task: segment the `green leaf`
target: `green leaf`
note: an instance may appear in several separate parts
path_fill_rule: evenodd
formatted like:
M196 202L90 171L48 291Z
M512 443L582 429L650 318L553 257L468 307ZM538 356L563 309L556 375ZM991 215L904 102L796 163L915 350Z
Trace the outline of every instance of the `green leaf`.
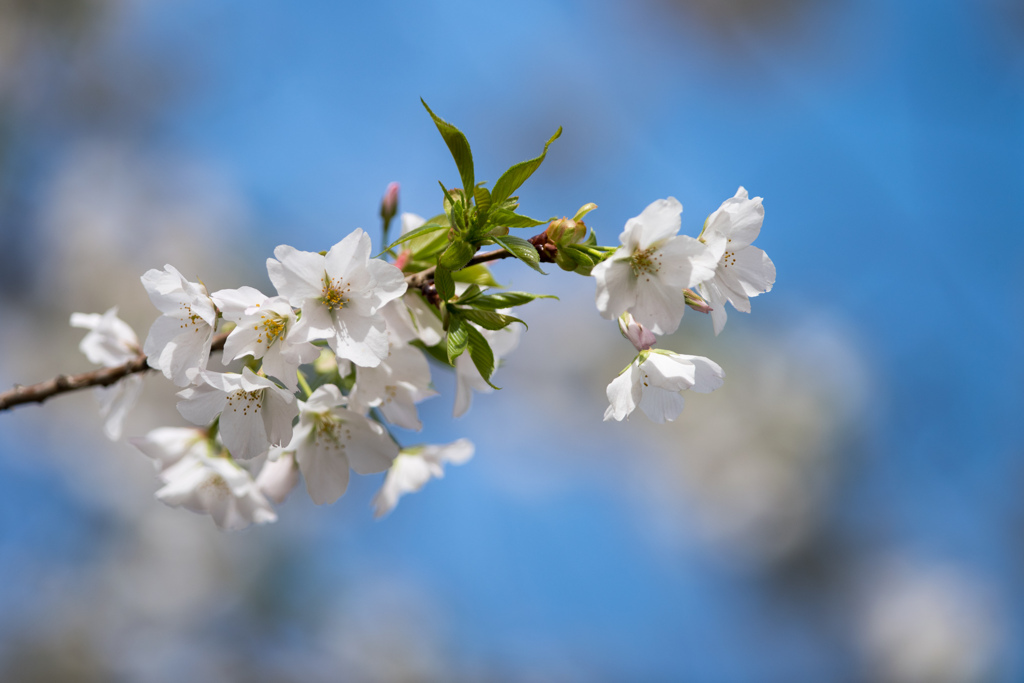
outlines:
M513 316L498 313L492 310L478 310L470 308L461 308L460 313L466 319L488 330L497 330L502 329L513 323L517 322L523 324L526 328L526 323L520 319Z
M519 259L542 274L547 274L539 267L539 257L535 247L527 240L509 235L502 237L493 237L494 242L503 247Z
M454 364L456 358L466 350L469 338L472 332L477 332L472 326L465 322L452 310L447 336L447 356L450 364Z
M455 293L454 282L450 271L439 265L435 268L434 279L434 283L438 293L442 300L446 301L451 299Z
M386 248L382 254L390 250L399 245L409 241L438 231L447 229L446 225L429 224L428 223L402 236Z
M477 250L471 245L463 240L457 239L451 243L438 259L439 267L442 267L449 271L456 271L460 269L468 263Z
M453 279L458 282L474 284L485 287L496 287L501 285L494 279L489 269L483 264L475 264L464 268L451 274Z
M525 292L513 291L509 292L502 292L491 294L485 294L474 298L472 303L474 308L494 310L513 307L523 305L537 299L545 298L550 299L557 299L557 297L550 295L537 295Z
M482 293L481 288L475 284L471 284L458 298L458 302L462 304L466 303Z
M543 220L539 220L518 214L510 210L498 208L492 208L488 215L488 220L492 225L514 228L523 228L539 226L548 223L554 219Z
M491 199L490 192L484 187L477 187L474 191L474 196L478 211L478 215L485 216L489 210L491 203Z
M421 102L430 115L448 147L456 164L462 180L462 187L467 196L475 187L473 161L470 146L464 134L453 125L436 116L421 97Z
M555 134L545 144L541 155L533 159L515 164L506 171L495 183L491 196L492 203L497 204L511 196L536 170L544 160L549 145L561 135L563 129L559 127Z
M468 329L468 346L471 359L482 377L493 389L500 389L490 382L490 377L495 369L495 365L493 352L483 334L468 323L464 323L463 327Z

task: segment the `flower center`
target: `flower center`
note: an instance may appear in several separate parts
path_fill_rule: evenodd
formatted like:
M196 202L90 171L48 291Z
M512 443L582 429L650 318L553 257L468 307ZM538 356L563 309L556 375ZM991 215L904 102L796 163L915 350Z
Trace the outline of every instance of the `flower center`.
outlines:
M314 416L314 425L316 436L316 440L321 443L325 443L344 454L347 441L351 439L351 430L344 422L329 414L327 413Z
M331 311L342 309L348 302L346 295L351 287L343 282L341 278L332 279L325 273L323 280L323 287L320 301Z
M261 344L266 340L266 345L269 347L280 338L284 336L286 325L286 319L276 315L260 314L261 322L254 325L254 329L258 334L257 342Z
M656 275L660 269L660 259L655 248L651 246L649 249L634 252L630 259L630 263L634 276L638 278L643 274L652 275Z
M199 332L200 326L206 323L205 322L200 315L194 312L190 304L182 304L182 311L184 311L184 316L180 318L181 322L180 329L194 328L194 332Z
M239 390L232 393L227 396L227 407L232 409L233 413L242 410L243 416L247 416L251 413L254 417L261 411L264 390L257 390L251 391Z
M735 265L736 261L735 252L729 251L725 251L720 262L723 269L727 268L731 265Z

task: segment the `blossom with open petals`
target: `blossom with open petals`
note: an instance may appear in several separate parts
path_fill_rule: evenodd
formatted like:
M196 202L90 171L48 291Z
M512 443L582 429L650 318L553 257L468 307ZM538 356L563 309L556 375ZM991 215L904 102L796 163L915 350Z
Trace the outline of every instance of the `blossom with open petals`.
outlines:
M186 386L191 383L198 372L206 368L217 316L217 311L203 284L188 282L172 265L166 265L163 271L152 269L146 272L141 279L153 304L163 313L152 325L143 348L150 366L161 371L165 376L179 386Z
M438 393L431 387L430 368L424 353L418 348L406 345L392 344L389 356L376 367L355 367L356 382L349 396L349 408L357 412L364 413L372 407L378 407L385 419L395 425L408 429L419 430L422 426L415 403Z
M597 281L596 306L604 318L614 319L628 310L639 323L656 334L668 334L676 331L687 306L684 291L713 275L716 259L704 244L689 236L676 234L680 230L682 206L674 197L652 202L640 215L629 220L620 236L621 246L607 259L594 267L591 273Z
M293 331L296 341L326 340L338 357L363 366L376 366L388 355L388 337L384 320L377 312L386 303L403 295L407 288L402 271L383 260L370 258L371 244L369 236L359 228L332 247L326 255L301 251L286 245L279 245L274 252L276 259L267 259L268 273L279 294L287 299L291 305L301 309L301 316Z
M244 286L237 289L227 289L214 292L211 296L225 319L237 323L224 344L224 362L250 355L257 359L263 358L261 369L262 373L277 379L294 392L298 390L297 371L299 366L313 361L319 356L319 348L307 341L297 341L293 332L296 324L296 316L290 304L282 297L268 297L252 287Z
M682 392L688 390L707 393L720 387L724 380L724 372L720 366L706 357L679 354L658 349L642 351L626 369L607 386L607 394L610 404L605 413L604 420L621 420L627 417L638 407L654 422L659 423L676 420L683 408Z
M117 306L101 314L72 313L70 320L71 326L90 330L78 346L89 361L107 367L119 366L138 357L142 353L137 336L131 327L117 317ZM97 387L95 391L100 404L100 414L104 419L104 431L107 437L115 441L121 438L123 431L123 422L128 410L136 404L142 389L142 375L132 374L107 387Z
M291 441L283 450L294 453L310 496L316 504L333 503L347 490L350 468L361 474L371 474L386 470L398 454L398 447L380 424L346 408L347 397L343 396L336 385L326 384L317 388L306 402L299 401L300 418Z
M204 371L200 373L201 384L183 390L177 394L182 399L177 405L179 412L193 424L208 425L219 416L219 434L225 446L234 458L246 460L265 454L272 445L281 446L292 438L292 422L298 411L294 395L282 389L266 378L257 376L246 367L241 374Z
M722 331L727 319L726 300L741 312L751 312L749 298L771 290L776 278L775 266L764 251L750 245L759 234L763 222L764 212L760 196L750 199L746 190L740 186L735 196L727 200L708 218L700 239L706 243L717 261L714 275L698 285L700 292L710 305L715 335Z
M396 506L400 497L407 493L419 491L430 479L443 477L445 464L461 465L469 460L474 454L474 445L468 439L460 439L455 442L443 445L427 445L403 449L388 470L384 483L372 501L375 511L375 517L380 517L389 512Z

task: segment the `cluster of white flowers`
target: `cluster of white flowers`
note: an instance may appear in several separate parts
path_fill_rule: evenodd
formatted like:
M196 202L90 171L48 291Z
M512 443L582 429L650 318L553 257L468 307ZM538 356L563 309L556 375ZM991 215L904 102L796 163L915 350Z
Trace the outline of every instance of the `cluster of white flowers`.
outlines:
M653 202L638 216L629 220L620 236L621 246L607 259L594 267L592 273L597 282L596 306L604 317L618 320L623 335L632 342L639 354L606 389L609 403L604 420L627 418L638 406L652 421L660 423L677 419L683 408L682 391L712 392L723 384L725 371L711 359L652 348L658 335L670 334L677 329L688 306L711 314L716 336L726 324L725 301L744 313L750 311L749 298L771 290L775 280L775 266L763 251L751 245L760 232L764 214L761 197L750 198L741 186L734 197L727 200L708 218L698 239L680 234L682 206L674 197ZM697 287L702 297L692 290Z
M277 295L269 297L250 286L208 293L204 284L187 280L171 265L149 271L140 279L160 313L143 346L113 308L103 315L74 313L71 324L89 330L80 347L90 360L111 368L146 354L149 364L179 387L178 411L197 428L162 427L130 442L156 462L163 486L155 494L163 503L210 515L219 528L232 529L277 520L274 509L302 479L315 504L333 503L346 492L351 470L364 475L388 471L373 504L377 517L393 509L403 494L419 490L429 479L443 476L444 463L462 464L472 457L474 446L463 438L451 444L401 447L386 425L419 431L418 402L435 395L426 349L438 357L443 347L457 376L453 415L460 416L469 409L472 393L493 390L487 372L517 346L521 328L508 309L537 297L519 292L488 294L489 272L483 287L461 281L445 302L430 289L410 288L402 268L418 255L408 245L392 262L372 257L370 236L358 228L324 253L306 252L282 244L266 264ZM656 201L625 225L618 248L578 246L586 230L580 218L552 222L539 248L576 248L596 256L591 272L597 283L596 306L604 317L616 320L639 354L608 386L605 420L627 418L638 406L654 423L675 420L683 410L683 391L711 392L723 384L723 368L707 358L653 348L657 336L675 332L687 307L711 314L717 336L726 321L724 302L749 312L749 298L772 289L775 268L763 251L752 246L764 219L761 202L741 189L709 217L699 238L679 235L681 206L674 198ZM141 375L130 375L99 392L108 437L119 440L126 411L139 398ZM402 214L402 243L434 228L414 214ZM446 317L463 316L464 347L473 353L455 353ZM223 335L223 373L207 367L218 327ZM397 197L390 187L384 205L393 207ZM579 269L579 259L559 262ZM566 242L570 222L575 232Z

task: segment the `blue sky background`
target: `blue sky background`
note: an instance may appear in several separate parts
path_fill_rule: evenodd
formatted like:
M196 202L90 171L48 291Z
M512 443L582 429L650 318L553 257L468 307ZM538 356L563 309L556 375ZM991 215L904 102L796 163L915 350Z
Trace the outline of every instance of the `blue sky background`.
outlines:
M589 200L600 205L587 222L611 245L625 221L658 197L679 197L688 234L740 185L764 199L766 218L758 243L777 264L777 286L715 339L708 320L688 315L668 348L719 358L730 377L721 393L690 397L680 425L659 435L640 417L625 425L602 424L603 388L630 356L592 307L593 283L556 271L544 279L502 264L495 272L517 288L560 294L523 311L532 327L498 379L503 392L477 397L466 419L450 419L451 379L436 375L444 397L422 404L426 442L472 438L478 455L375 523L366 506L380 479L360 479L337 505L318 510L298 492L282 508L278 525L225 536L186 511L153 512L156 481L128 446L104 443L88 395L0 415L0 609L8 673L45 665L25 652L57 652L78 667L143 681L257 673L261 680L327 680L342 667L358 680L682 680L721 681L1020 680L1024 597L1021 592L1024 459L1021 387L1024 297L1016 284L1024 241L1017 203L1024 174L1024 14L1013 2L748 1L309 3L203 1L74 3L96 13L91 29L71 34L28 20L6 39L0 189L5 351L4 386L85 368L65 321L72 311L146 300L133 277L172 258L216 289L247 284L269 289L263 262L277 244L324 250L357 226L376 231L379 198L389 180L402 182L401 209L430 216L440 210L438 180L455 185L456 170L418 98L464 130L473 146L478 179L494 180L509 164L534 156L559 125L565 131L520 195L530 216L570 215ZM797 490L814 490L793 542L769 553L756 539L777 509L767 504L731 526L721 522L758 497L759 477L740 499L717 498L693 470L673 489L673 449L698 449L712 425L755 450L765 446L772 468L794 453L817 462ZM938 679L893 675L886 648L871 645L872 604L900 602L874 593L890 566L911 567L897 597L942 575L923 623L982 621L984 637ZM148 170L134 210L79 224L52 209L81 150L111 150ZM107 600L126 563L171 536L201 564L181 608L138 609L132 587ZM188 200L226 220L178 234L165 208ZM127 429L133 434L177 418L153 409ZM91 243L124 271L101 269L80 255ZM89 174L100 209L120 184ZM143 334L152 315L143 308L130 322Z

